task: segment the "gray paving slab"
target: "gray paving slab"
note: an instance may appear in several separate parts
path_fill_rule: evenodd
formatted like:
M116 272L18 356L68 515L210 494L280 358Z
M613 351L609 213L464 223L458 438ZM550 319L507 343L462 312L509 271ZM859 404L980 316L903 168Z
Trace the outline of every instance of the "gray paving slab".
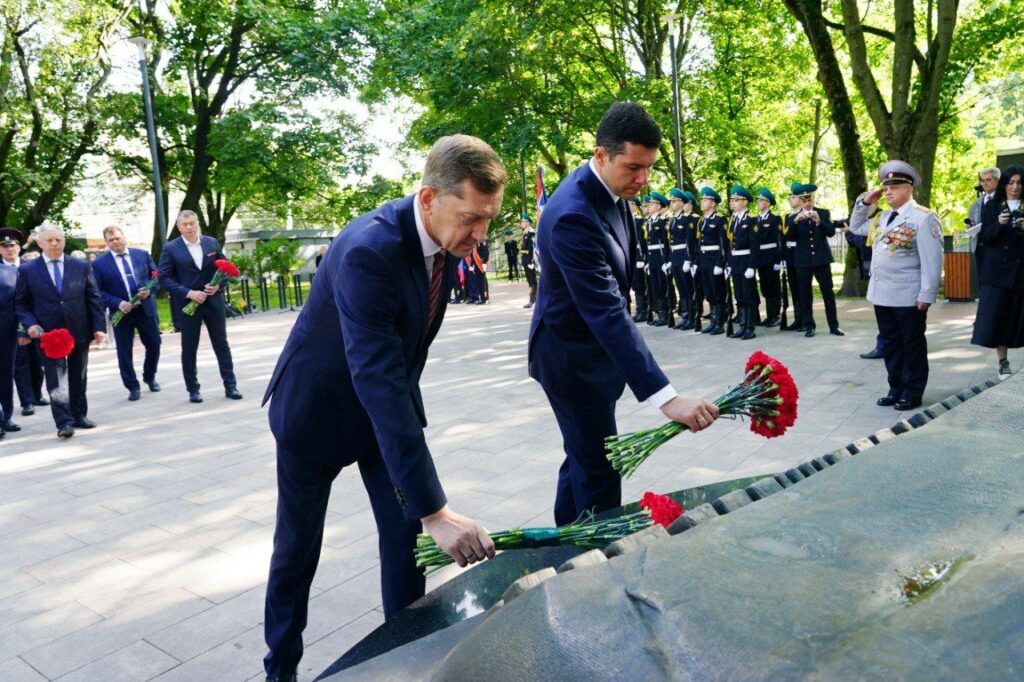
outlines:
M17 419L24 429L0 443L0 679L163 679L258 680L262 654L262 604L276 503L274 447L259 400L296 313L272 312L229 322L228 330L244 401L228 401L219 393L215 361L206 336L200 342L199 367L206 403L189 404L180 373L178 335L164 335L159 379L164 390L131 404L120 382L113 350L94 351L90 357L89 414L100 426L59 443L48 411ZM526 335L530 318L524 286L494 282L491 306L451 306L424 373L422 386L430 425L426 433L453 508L479 517L490 528L551 524L555 477L562 458L560 433L539 386L526 376ZM726 479L783 471L909 417L873 404L886 389L883 363L856 357L874 343L874 315L862 301L840 301L840 318L847 337L803 336L759 329L756 341L744 342L643 326L641 332L679 391L711 399L739 378L742 363L755 348L766 351L789 365L802 393L800 420L786 437L767 441L748 432L746 424L724 422L698 435L684 434L668 444L622 486L627 499ZM303 679L308 679L381 622L375 525L357 470L349 468L337 478L330 499L323 557L313 590ZM995 375L992 353L967 345L975 307L942 302L930 311L931 382L924 398L927 406ZM616 409L620 431L660 424L661 413L626 393ZM459 573L454 565L429 578L429 588Z

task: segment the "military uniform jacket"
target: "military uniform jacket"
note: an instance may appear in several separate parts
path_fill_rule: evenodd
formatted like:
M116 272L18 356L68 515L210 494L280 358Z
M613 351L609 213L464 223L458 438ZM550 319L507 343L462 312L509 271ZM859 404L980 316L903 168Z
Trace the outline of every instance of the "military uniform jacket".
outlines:
M757 232L759 247L759 266L763 267L776 264L785 259L785 247L781 230L782 222L781 218L775 214L770 212L757 217Z
M982 229L978 236L980 244L986 247L983 267L980 277L980 284L1013 290L1024 290L1024 233L1014 228L1012 222L1005 225L998 223L998 216L1004 211L1011 211L1005 201L997 202L991 199L982 212Z
M670 226L670 237L673 260L677 261L681 259L684 261L691 261L692 234L695 228L696 220L694 214L680 214L677 216L673 216Z
M520 249L521 259L523 265L533 265L534 261L534 246L535 234L532 230L528 230L523 233Z
M506 256L510 263L516 259L518 250L518 244L515 239L510 237L504 243L504 249Z
M659 252L665 262L668 260L668 255L670 243L668 233L668 219L659 213L649 218L647 222L648 240L648 252L655 251Z
M797 268L812 268L832 263L833 259L828 239L835 234L835 229L832 225L829 211L816 206L812 208L819 213L820 223L816 224L809 217L796 222L797 211L788 218L793 220L792 229L787 237L795 236L796 245L795 264Z
M795 218L796 212L794 211L785 217L784 222L783 233L781 239L784 249L785 259L787 262L787 267L796 267L796 252L797 246L796 235Z
M867 193L858 197L850 217L850 232L867 236L867 245L872 249L871 270L867 299L875 305L895 307L912 307L919 301L931 304L935 302L941 275L943 256L942 230L940 221L935 213L911 200L897 211L897 217L890 222L891 210L886 210L869 217L870 207L862 202Z
M756 221L746 212L741 214L730 216L728 231L731 243L731 248L729 256L729 263L731 268L758 268L759 246Z
M649 250L648 247L646 225L646 220L638 220L634 218L632 223L634 231L635 251L635 265L637 269L642 269L646 268Z
M702 216L698 219L696 240L700 247L701 256L700 267L725 267L727 263L729 241L726 235L726 222L724 217L714 212L710 217Z

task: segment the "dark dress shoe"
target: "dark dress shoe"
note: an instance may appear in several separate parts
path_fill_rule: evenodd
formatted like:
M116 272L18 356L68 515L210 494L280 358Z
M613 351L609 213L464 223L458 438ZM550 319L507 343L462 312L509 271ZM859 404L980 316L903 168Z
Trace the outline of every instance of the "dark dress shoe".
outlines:
M239 400L243 398L242 394L234 387L225 388L225 394L227 398L235 400Z
M860 357L863 359L879 359L884 357L884 353L876 347L875 349L867 353L860 354L859 358Z
M745 332L745 328L739 327L731 334L727 335L729 338L740 339L744 336Z
M811 328L807 328L805 331L805 337L810 338L815 336L815 330L812 326Z
M751 328L747 328L746 332L742 335L741 340L750 340L756 338L756 333L752 327Z
M21 409L21 416L31 416L35 414L35 410L32 404L25 406Z
M897 399L891 396L884 396L876 401L876 405L883 407L889 407L894 405L897 403Z
M6 433L1 427L0 429L0 439L2 439L5 437Z
M87 429L91 429L96 427L96 424L87 418L84 417L74 420L74 426L78 428Z
M12 421L8 421L2 425L2 429L8 432L16 432L21 431L21 427Z
M48 399L44 397L32 401L34 406L48 406L50 403Z
M713 336L718 335L724 334L725 330L721 325L714 325L708 333Z
M189 399L191 403L203 403L203 398L198 390L189 392Z
M894 408L899 411L904 411L914 409L919 407L922 405L922 401L920 399L916 400L909 400L901 399L895 403Z
M772 327L779 326L780 322L780 318L776 317L771 317L763 322L763 326L768 327Z
M75 432L74 428L70 427L66 427L58 430L57 435L59 439L67 439L73 436Z
M830 328L830 334L836 336L845 336L845 333L838 327L834 327L836 328Z
M149 388L150 392L160 392L161 388L159 384L156 380L145 382Z
M128 401L137 401L141 398L141 393L139 388L134 388L129 391Z

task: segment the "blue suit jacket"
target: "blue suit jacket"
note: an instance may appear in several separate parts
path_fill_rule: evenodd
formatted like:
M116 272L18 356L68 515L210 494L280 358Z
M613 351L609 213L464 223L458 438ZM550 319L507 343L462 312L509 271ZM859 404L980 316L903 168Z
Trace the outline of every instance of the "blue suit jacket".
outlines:
M58 294L43 257L39 257L20 266L16 292L16 309L19 322L27 329L38 324L46 331L58 328L67 328L78 343L88 343L96 331L105 331L106 325L98 288L89 264L85 261L65 255L62 282L62 293Z
M183 238L179 237L166 244L161 254L159 266L160 286L169 292L180 307L186 304L189 291L200 290L211 281L217 270L214 264L216 260L225 258L216 239L205 235L199 235L203 253L202 268L197 268ZM203 305L224 308L223 287L213 297L209 297Z
M627 383L641 402L670 383L656 363L628 313L625 296L636 250L633 226L627 223L633 216L620 212L597 176L585 164L568 176L550 198L538 227L537 241L541 267L539 290L530 331L529 374L541 383L547 393L559 398L583 402L613 402L620 397Z
M269 416L271 428L280 447L316 461L335 466L346 466L379 447L407 519L416 520L439 510L446 502L423 433L426 422L419 385L429 346L439 329L458 258L448 256L440 295L441 307L434 324L427 328L429 313L428 278L414 217L413 196L388 203L348 224L333 241L318 270L309 295L283 349L264 398L264 403L273 395Z
M0 261L0 339L8 342L16 337L18 322L15 305L16 297L16 288L18 276L18 268L6 265Z
M92 265L93 273L100 291L101 299L112 314L116 312L120 302L129 300L131 296L125 285L120 263L113 253L109 251L96 259ZM158 270L149 253L141 249L129 248L128 254L136 283L140 288L151 279L150 273ZM139 309L146 317L157 318L155 295L151 296L141 302ZM153 289L154 294L159 287Z

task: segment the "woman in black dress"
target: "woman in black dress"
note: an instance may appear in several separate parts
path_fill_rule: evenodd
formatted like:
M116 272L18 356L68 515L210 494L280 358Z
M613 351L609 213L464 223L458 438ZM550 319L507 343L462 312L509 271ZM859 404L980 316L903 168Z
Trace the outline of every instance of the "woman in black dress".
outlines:
M1024 347L1024 208L1021 203L1024 168L1012 165L1003 172L993 199L986 204L982 216L982 228L978 239L986 248L986 255L980 275L981 291L971 344L996 349L999 364L999 377L1003 380L1012 374L1007 357L1007 349Z

